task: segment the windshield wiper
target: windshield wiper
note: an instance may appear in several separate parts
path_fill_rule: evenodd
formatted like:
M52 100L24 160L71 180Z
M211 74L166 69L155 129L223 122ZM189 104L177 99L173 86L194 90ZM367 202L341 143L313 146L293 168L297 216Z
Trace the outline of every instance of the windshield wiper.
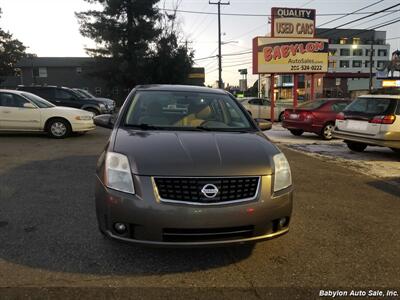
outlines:
M157 129L162 129L162 127L159 127L143 123L139 124L125 124L125 126L135 128L144 129L142 130Z

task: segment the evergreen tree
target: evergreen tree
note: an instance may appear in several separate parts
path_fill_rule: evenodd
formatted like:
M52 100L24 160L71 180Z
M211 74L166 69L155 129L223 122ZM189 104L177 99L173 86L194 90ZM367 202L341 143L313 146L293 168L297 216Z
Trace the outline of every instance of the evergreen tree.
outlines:
M89 54L99 59L103 67L96 75L105 79L113 86L120 86L124 88L131 88L138 84L155 83L184 83L192 65L192 53L188 53L184 45L179 44L179 33L176 27L176 14L170 15L161 12L156 5L160 0L85 0L91 3L97 3L102 5L102 11L90 10L76 14L81 26L80 31L83 36L93 39L96 43L96 48L86 49Z

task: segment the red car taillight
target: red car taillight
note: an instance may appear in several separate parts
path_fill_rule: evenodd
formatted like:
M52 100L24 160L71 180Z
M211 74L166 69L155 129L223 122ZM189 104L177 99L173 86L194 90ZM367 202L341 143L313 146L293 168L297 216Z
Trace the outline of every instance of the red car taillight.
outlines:
M393 124L396 119L396 116L394 115L387 115L383 116L376 116L372 118L369 122L369 123L380 124Z
M340 112L340 113L336 115L336 120L345 120L345 116L343 112Z
M299 114L301 115L301 119L306 120L312 119L314 116L312 112L307 111L303 111Z

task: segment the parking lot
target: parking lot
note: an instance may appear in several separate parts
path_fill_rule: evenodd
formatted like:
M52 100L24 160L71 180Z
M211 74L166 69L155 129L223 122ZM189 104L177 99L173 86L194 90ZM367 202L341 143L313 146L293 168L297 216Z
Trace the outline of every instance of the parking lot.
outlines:
M199 299L209 298L211 292L216 297L226 297L230 293L248 299L264 298L268 294L280 298L317 298L319 289L365 289L382 288L393 289L400 287L398 272L400 265L400 220L397 215L400 208L400 189L383 178L373 177L352 170L337 162L313 157L281 145L291 164L296 190L290 233L281 238L257 244L255 248L240 246L228 248L173 249L151 248L113 242L105 239L98 233L94 205L94 172L97 158L107 141L109 130L97 129L91 133L62 140L54 140L41 135L0 135L0 286L12 288L5 291L8 295L24 293L24 289L11 289L15 287L33 288L88 287L103 287L103 290L75 290L66 292L60 288L51 291L73 297L85 293L96 298L95 293L130 294L130 289L112 290L117 287L134 288L141 295L167 296L169 290L153 288L170 288L183 295L190 295L195 288ZM34 289L28 293L41 292Z

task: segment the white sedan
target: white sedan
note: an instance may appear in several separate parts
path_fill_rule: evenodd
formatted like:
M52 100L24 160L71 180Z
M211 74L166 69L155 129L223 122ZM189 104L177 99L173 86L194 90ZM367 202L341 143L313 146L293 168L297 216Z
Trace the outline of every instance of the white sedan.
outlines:
M45 100L33 94L24 91L6 90L0 90L0 131L7 131L46 132L50 136L54 138L64 138L68 136L73 132L82 133L95 129L93 118L93 114L87 111L73 108L56 106Z
M250 112L253 118L271 119L271 103L269 99L255 98L242 98L238 100L245 108L248 112ZM284 110L287 108L292 108L293 104L292 100L278 100L275 104L274 109L275 107L274 114L274 121L282 121L283 117Z

